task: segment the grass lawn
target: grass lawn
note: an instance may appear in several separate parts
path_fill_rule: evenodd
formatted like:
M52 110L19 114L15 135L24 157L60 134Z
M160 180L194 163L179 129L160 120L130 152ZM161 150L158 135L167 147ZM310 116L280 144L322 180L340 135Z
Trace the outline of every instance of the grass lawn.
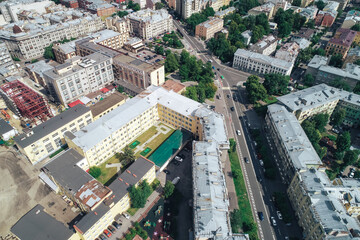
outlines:
M268 104L276 103L278 101L276 97L272 96L269 96L263 101Z
M170 131L166 134L160 134L154 139L146 145L146 148L150 148L151 150L143 157L148 157L154 151L172 134L175 130L171 128L170 127ZM144 143L150 138L157 133L156 126L153 126L150 128L144 133L137 138L135 139L140 142L140 145ZM143 151L139 151L135 153L135 157L137 157L141 156L141 152ZM158 125L161 127L162 124Z
M255 222L254 221L250 204L248 196L247 191L242 173L238 155L236 151L232 152L234 151L229 150L229 157L231 165L231 169L234 173L235 170L241 170L236 172L240 173L239 174L239 177L233 179L237 196L239 209L241 210L241 222L252 223L256 226L257 226ZM256 227L250 232L246 232L250 235L253 236L257 236L257 227Z
M117 173L117 169L116 167L108 168L104 167L109 163L119 163L119 159L115 157L117 156L115 155L109 159L105 162L99 166L101 170L101 175L96 179L99 181L103 184L104 184L108 181Z
M130 208L126 211L132 216L136 215L135 214L138 210L138 208Z

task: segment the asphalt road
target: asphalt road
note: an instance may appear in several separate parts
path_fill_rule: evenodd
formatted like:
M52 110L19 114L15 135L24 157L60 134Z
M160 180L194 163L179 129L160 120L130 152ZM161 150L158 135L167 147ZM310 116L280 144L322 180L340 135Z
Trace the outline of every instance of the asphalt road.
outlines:
M267 181L264 177L264 172L255 155L255 147L249 133L249 126L254 127L259 127L262 125L261 120L256 117L249 119L250 115L244 105L246 102L243 91L240 95L236 90L236 86L241 85L247 79L250 74L239 71L228 66L222 65L219 60L211 55L205 48L205 46L194 37L189 35L177 21L174 21L174 25L181 31L185 39L191 46L195 53L205 62L211 60L216 69L217 74L216 76L221 86L220 92L222 98L218 101L223 101L226 108L225 114L229 117L231 122L229 132L231 131L236 138L240 162L249 196L254 218L258 225L258 232L260 239L285 239L285 236L301 236L301 232L295 221L292 227L288 227L277 218L275 206L271 201L271 196L274 191L286 191L286 186L282 184L280 179L276 181ZM270 222L271 215L276 218L278 225L274 228ZM263 212L264 216L264 221L259 221L258 212ZM251 161L247 165L243 160L245 156ZM234 134L237 130L241 130L241 135ZM234 107L235 111L230 111L230 107ZM220 79L221 74L225 79ZM260 185L259 179L263 180Z

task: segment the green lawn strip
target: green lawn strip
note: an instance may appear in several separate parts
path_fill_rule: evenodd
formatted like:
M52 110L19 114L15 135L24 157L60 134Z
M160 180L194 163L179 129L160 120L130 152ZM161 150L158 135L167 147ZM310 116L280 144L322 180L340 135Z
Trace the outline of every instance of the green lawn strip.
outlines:
M132 216L136 215L135 214L138 210L138 208L130 208L126 211Z
M250 204L248 196L247 191L242 173L238 155L237 156L237 152L229 151L229 157L232 171L241 170L236 172L240 173L238 178L233 178L234 183L237 196L238 200L238 205L241 212L241 222L252 223L256 226L251 232L248 232L248 234L253 236L257 236L257 226L255 222L254 221Z
M106 168L106 164L111 163L119 163L119 159L114 155L114 156L108 159L107 161L100 165L99 166L101 170L101 175L96 179L99 181L103 184L104 184L109 180L117 173L117 169L116 167Z
M138 137L135 139L141 143L144 143L150 138L157 133L156 126L153 126L151 127L146 131Z
M145 156L152 150L151 148L147 147L145 150L140 153L140 155Z

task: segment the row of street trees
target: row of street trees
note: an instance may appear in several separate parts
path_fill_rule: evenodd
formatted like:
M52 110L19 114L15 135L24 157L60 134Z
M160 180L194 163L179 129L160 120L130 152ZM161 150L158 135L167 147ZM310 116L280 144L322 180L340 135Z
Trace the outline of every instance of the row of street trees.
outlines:
M275 21L278 25L278 36L281 37L285 37L289 36L292 31L296 31L300 30L303 25L304 27L305 21L306 23L306 18L302 16L298 13L294 13L294 11L290 9L285 11L281 8L277 11L277 12L274 18L274 23Z
M188 27L191 31L195 32L195 29L196 25L197 25L208 20L208 17L213 16L214 16L215 12L213 8L212 7L208 7L199 13L196 13L192 14L188 19L187 17L186 22Z

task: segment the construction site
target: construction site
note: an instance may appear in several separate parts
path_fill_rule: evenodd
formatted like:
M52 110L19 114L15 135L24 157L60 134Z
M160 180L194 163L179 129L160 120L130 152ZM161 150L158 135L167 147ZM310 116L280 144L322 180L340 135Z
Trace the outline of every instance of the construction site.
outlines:
M39 124L46 121L53 116L53 114L46 99L40 94L23 83L18 80L15 80L4 84L0 86L0 96L3 98L4 102L0 107L1 111L1 117L5 120L9 122L12 117L20 121L22 127L31 127Z

